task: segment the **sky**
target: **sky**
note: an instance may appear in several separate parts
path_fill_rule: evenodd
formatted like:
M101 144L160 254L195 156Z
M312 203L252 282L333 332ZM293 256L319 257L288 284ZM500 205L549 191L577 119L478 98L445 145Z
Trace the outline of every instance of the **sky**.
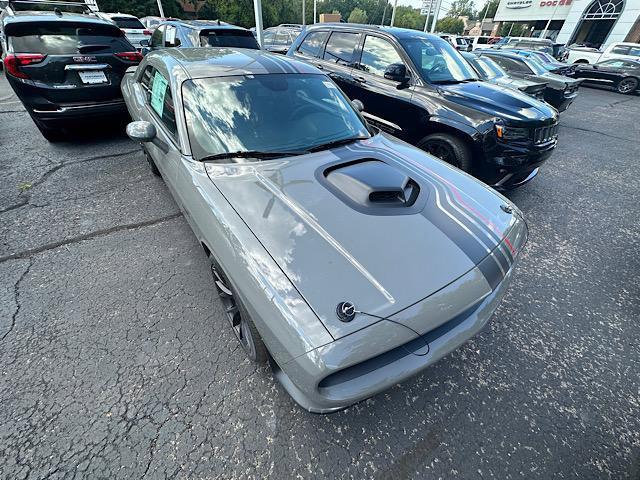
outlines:
M398 0L398 5L404 5L411 6L415 8L422 8L422 0ZM439 14L439 18L446 16L446 11L453 1L454 0L442 0L441 8ZM475 8L476 10L480 10L485 4L487 0L474 0Z

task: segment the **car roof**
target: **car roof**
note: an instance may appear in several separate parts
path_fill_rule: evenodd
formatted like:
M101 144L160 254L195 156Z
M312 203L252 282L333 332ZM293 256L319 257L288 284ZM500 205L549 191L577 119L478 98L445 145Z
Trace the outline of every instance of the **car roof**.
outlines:
M3 22L6 25L21 23L36 22L77 22L114 26L113 23L91 14L67 13L57 14L51 11L19 11L14 14L4 17Z
M309 31L320 29L343 30L354 30L366 32L372 32L385 33L397 38L413 38L418 37L434 39L440 39L439 35L431 34L416 30L394 27L365 24L345 23L336 23L329 22L325 23L314 24L306 29Z
M319 69L307 63L298 60L294 58L276 54L261 50L236 48L203 48L173 48L157 50L147 55L148 59L160 58L170 70L173 65L180 65L189 78L206 78L239 75L282 74L324 74Z
M483 54L495 54L501 56L502 56L516 60L523 60L523 56L516 54L518 53L510 53L510 52L506 50L496 49L480 49L475 51L478 53Z
M161 23L166 24L177 25L196 30L207 29L226 29L247 30L245 28L218 20L168 20Z

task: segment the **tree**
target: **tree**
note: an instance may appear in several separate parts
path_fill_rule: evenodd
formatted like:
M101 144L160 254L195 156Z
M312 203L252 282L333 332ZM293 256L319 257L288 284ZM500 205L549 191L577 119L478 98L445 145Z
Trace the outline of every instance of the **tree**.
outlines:
M462 34L464 30L464 23L461 19L449 16L447 16L437 21L436 26L436 30L439 32L454 34Z
M478 12L477 16L479 20L481 20L486 17L487 18L494 18L499 4L499 0L488 0L482 9ZM485 14L486 11L486 16Z
M451 4L446 16L453 17L465 16L471 19L475 19L475 9L474 0L454 0Z
M394 21L394 26L397 27L421 30L423 30L425 18L421 16L419 10L406 6L398 6L396 9L396 13ZM390 21L391 14L387 15Z
M525 32L527 32L527 28L526 25L515 23L511 23L503 22L498 32L498 36L502 36L502 37L510 35L513 36L524 36Z
M350 23L358 23L363 24L367 23L368 17L366 11L356 7L353 10L349 16L347 21Z
M98 0L98 5L101 11L106 12L119 12L132 14L138 17L151 16L158 16L159 12L156 0L144 0L140 1L132 0ZM179 17L182 13L182 9L177 1L173 0L163 0L163 7L165 15L171 17Z

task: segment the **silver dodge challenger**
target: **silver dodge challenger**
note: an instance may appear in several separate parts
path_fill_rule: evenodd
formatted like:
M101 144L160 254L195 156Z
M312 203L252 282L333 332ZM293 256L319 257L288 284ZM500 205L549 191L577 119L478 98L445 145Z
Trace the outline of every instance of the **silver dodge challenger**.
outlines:
M374 395L418 373L474 336L486 326L506 291L515 260L526 242L527 230L521 213L510 201L468 175L407 144L369 127L359 112L367 106L349 100L330 78L314 67L291 58L254 50L230 49L167 49L149 54L138 67L129 69L122 82L122 91L133 121L127 128L128 136L141 144L153 173L164 179L211 262L213 285L221 299L230 326L250 360L271 363L275 375L293 398L306 410L319 413L333 412Z

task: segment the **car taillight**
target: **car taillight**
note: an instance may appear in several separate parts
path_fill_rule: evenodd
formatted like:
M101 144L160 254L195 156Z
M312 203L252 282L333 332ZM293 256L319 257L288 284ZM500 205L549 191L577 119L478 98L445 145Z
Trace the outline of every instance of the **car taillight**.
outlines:
M136 51L137 52L119 52L115 53L116 56L124 60L132 62L138 62L142 61L143 57L142 54Z
M7 73L17 78L26 79L30 78L28 74L20 70L20 67L36 64L42 62L46 57L46 55L40 54L8 54L4 60L4 66Z
M151 36L152 34L149 30L145 29L143 32L143 34L147 36Z

